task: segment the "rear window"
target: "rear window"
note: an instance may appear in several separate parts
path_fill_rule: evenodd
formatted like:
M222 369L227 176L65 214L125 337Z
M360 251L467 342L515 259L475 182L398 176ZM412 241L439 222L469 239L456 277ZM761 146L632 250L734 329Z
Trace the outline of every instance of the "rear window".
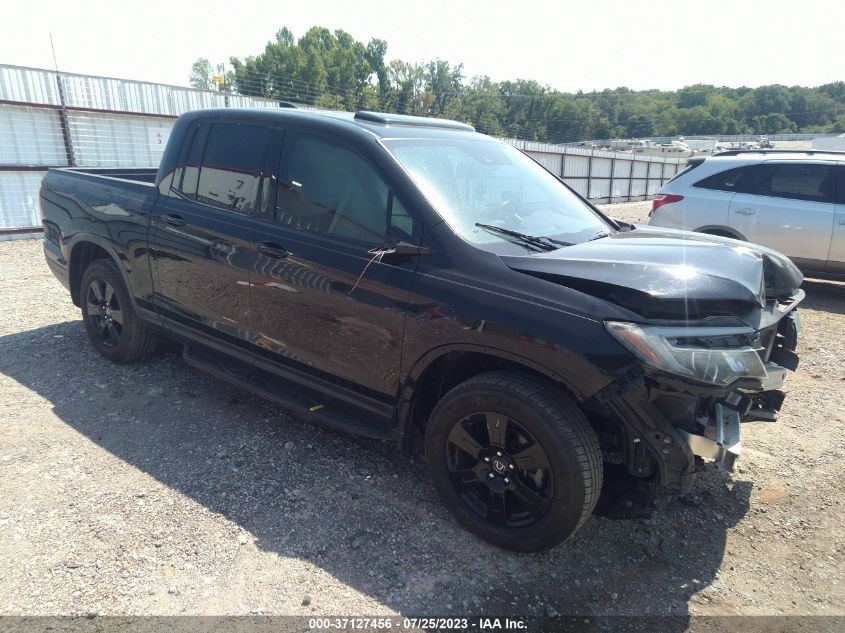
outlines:
M207 140L197 183L196 200L208 205L241 213L249 214L253 212L259 177L261 159L266 136L265 129L258 126L234 124L213 124Z
M181 183L176 186L185 196L194 199L196 198L197 186L200 166L207 139L210 125L201 123L194 127L193 134L191 142L182 171Z
M755 171L759 167L756 165L750 165L726 170L712 175L697 182L693 186L706 189L722 191L750 193Z
M667 181L666 184L668 184L676 180L682 176L688 173L701 163L697 163L695 164L690 164Z

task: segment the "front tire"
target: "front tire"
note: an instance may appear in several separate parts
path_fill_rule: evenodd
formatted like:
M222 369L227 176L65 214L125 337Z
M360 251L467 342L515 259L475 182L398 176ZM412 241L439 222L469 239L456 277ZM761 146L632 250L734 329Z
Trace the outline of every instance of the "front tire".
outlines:
M497 546L517 551L535 551L551 548L574 534L594 510L602 485L602 459L596 435L580 408L556 384L516 372L498 371L476 376L455 387L441 399L432 413L426 435L426 454L434 484L447 507L468 530Z
M119 270L113 261L100 258L89 265L82 277L80 295L83 321L90 340L99 353L110 360L117 362L129 362L145 358L153 354L158 346L158 339L140 320L135 311L128 291Z

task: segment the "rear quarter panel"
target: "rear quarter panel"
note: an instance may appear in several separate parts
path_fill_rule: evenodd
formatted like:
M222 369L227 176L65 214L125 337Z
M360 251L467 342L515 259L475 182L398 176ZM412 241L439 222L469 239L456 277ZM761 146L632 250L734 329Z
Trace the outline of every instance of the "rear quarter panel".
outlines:
M152 292L149 255L147 244L150 214L158 196L157 189L151 184L64 170L50 170L45 177L43 184L45 219L45 231L44 244L46 257L56 266L67 269L77 247L84 242L93 242L108 252L122 270L131 293L137 299L149 299Z
M675 186L671 183L659 192L667 194L676 194L684 196L682 201L663 205L652 214L649 224L656 226L679 229L696 230L704 228L729 227L729 212L731 200L735 194L730 192L711 190L689 186Z

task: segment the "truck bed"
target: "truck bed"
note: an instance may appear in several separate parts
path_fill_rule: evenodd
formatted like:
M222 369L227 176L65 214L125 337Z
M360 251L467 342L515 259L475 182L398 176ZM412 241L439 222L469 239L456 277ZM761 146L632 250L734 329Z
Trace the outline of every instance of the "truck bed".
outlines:
M157 168L61 168L59 169L50 171L58 171L71 173L92 175L151 184L154 183L157 175Z

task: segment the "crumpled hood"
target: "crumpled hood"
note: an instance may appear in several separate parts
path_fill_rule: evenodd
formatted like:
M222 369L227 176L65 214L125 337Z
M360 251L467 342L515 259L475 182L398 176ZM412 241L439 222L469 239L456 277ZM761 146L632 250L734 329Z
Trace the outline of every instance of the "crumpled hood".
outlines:
M637 226L635 230L622 231L601 239L534 255L524 256L500 256L504 263L512 269L548 279L587 293L606 295L608 289L632 291L646 300L717 301L745 302L763 306L767 298L793 293L800 285L804 277L790 260L780 253L764 247L722 237L677 230Z

